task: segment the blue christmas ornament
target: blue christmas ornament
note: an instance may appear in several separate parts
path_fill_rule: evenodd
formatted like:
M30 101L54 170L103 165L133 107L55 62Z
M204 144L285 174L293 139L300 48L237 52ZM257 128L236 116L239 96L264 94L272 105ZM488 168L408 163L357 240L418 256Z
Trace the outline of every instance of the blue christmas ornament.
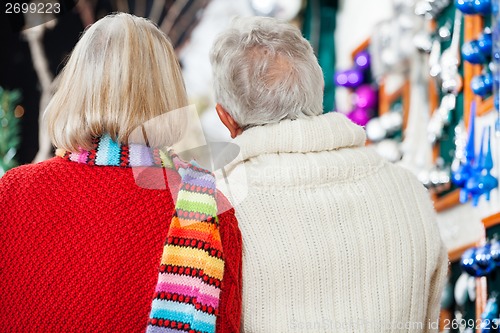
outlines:
M482 52L485 57L487 57L491 56L492 52L492 48L493 44L492 39L492 34L490 29L486 29L480 36L477 41L479 50Z
M455 3L456 7L462 12L469 15L476 14L475 9L476 11L474 4L473 6L473 1L467 0L456 0Z
M476 13L479 14L484 15L491 14L492 8L492 1L490 0L474 0L473 3L473 5L475 8Z
M475 122L476 104L474 100L471 104L470 112L468 137L465 152L465 161L462 167L458 169L455 173L457 175L452 175L452 179L456 179L460 181L460 183L456 183L457 186L463 187L460 192L460 202L463 203L467 202L469 198L469 192L465 187L470 177L472 177L474 169L475 151Z
M481 333L496 333L497 331L495 326L496 326L492 320L482 320L480 324Z
M463 12L464 14L468 15L481 14L483 15L491 13L492 9L492 5L491 0L456 0L455 2L456 8Z
M493 55L493 60L496 62L500 62L500 52L496 51L494 51L492 57Z
M475 254L476 250L476 248L470 248L464 252L461 258L461 266L462 270L466 272L470 275L472 276L476 276L476 267L477 267L475 262L476 258Z
M492 4L492 15L494 16L498 15L500 3L499 5L498 1L493 1Z
M493 167L493 161L491 149L491 130L490 126L483 129L482 139L479 159L478 168L480 171L478 188L479 187L480 191L479 195L485 195L487 201L491 200L490 199L490 194L493 189L497 188L499 183L497 178L490 174ZM483 146L486 145L486 151L483 151Z
M495 263L498 268L500 265L500 242L499 240L495 238L491 243L490 250L490 254L492 259Z
M451 178L453 183L459 187L464 187L468 179L472 176L473 172L472 168L469 164L463 163L465 164L460 164L456 170L453 173ZM464 197L463 202L462 201L462 194L460 198L460 199L462 203L463 203L467 201L467 197Z
M483 96L486 95L486 91L483 79L482 80L482 75L476 75L478 76L474 76L471 81L471 88L475 95Z
M483 128L480 150L476 160L477 165L474 169L472 176L468 179L464 189L472 198L473 206L477 206L480 196L484 194L489 201L491 191L498 186L498 181L490 172L493 167L493 162L491 154L490 131L490 126ZM487 141L488 148L485 147L485 141ZM488 137L486 137L486 133L488 133ZM485 152L486 148L487 152Z
M491 253L490 244L485 245L485 246L477 248L471 248L465 251L462 256L460 262L462 270L472 276L477 277L485 276L491 273L495 268L496 264L492 257Z
M499 310L498 305L496 301L496 297L492 297L488 299L484 312L480 315L483 320L485 319L489 319L491 321L494 319L498 318Z
M484 97L492 92L493 88L493 75L489 72L487 72L487 73L473 77L471 81L471 88L474 93L475 94L479 96Z
M475 263L477 268L476 271L476 276L485 276L491 273L495 269L496 265L491 255L490 248L490 244L486 244L476 250L475 255Z
M479 42L476 40L471 40L471 41L464 43L461 49L462 55L464 60L472 64L482 64L486 62L486 58L483 52L482 53L479 47Z
M495 296L489 298L484 311L481 315L481 322L480 326L481 330L481 333L489 333L498 332L497 325L496 319L497 321L499 311Z

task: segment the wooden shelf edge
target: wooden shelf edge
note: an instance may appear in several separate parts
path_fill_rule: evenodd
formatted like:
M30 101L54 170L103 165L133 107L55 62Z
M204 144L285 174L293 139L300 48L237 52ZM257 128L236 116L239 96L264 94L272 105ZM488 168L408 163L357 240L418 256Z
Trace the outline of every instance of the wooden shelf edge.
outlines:
M497 213L492 215L491 215L481 220L485 229L495 226L500 224L500 212Z
M365 40L354 49L351 53L351 57L353 60L355 56L360 52L368 48L370 43L370 38L368 38Z
M458 205L460 203L459 199L460 195L460 189L457 189L441 197L434 201L434 207L436 211L438 213L454 207Z
M454 249L448 251L448 258L450 262L455 262L459 260L465 251L473 247L475 247L478 245L477 242L473 242L475 243L470 243Z

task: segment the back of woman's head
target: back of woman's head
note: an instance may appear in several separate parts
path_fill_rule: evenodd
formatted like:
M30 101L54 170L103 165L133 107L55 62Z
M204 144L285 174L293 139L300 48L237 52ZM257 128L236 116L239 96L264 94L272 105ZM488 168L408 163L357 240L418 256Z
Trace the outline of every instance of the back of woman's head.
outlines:
M90 149L92 145L92 138L108 134L120 143L129 143L129 137L133 130L148 122L148 142L150 146L159 147L169 146L176 142L182 135L183 126L172 122L150 121L168 112L187 106L187 98L179 65L172 46L166 37L151 21L128 14L120 13L107 16L98 21L87 29L75 47L61 75L56 93L50 102L45 112L50 137L56 147L76 152L79 148Z

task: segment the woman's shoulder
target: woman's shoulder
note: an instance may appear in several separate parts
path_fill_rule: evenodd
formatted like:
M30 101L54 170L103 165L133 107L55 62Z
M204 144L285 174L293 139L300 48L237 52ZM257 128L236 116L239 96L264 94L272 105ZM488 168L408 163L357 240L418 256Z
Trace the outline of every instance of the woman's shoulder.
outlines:
M64 162L61 158L55 157L48 160L42 162L31 164L27 164L16 167L6 172L0 179L0 186L5 187L3 186L17 185L29 183L32 179L46 176L52 174L56 169L60 169L65 166L59 162Z

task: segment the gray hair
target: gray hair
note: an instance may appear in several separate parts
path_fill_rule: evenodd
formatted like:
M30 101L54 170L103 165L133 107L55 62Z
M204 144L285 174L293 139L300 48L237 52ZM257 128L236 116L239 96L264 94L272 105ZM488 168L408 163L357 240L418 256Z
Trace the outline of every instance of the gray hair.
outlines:
M294 119L318 115L322 113L324 79L323 74L309 42L303 38L299 29L291 25L272 18L252 17L234 19L229 29L219 35L211 49L210 56L214 77L214 86L217 102L221 104L240 126L244 128L252 126L278 122L284 119Z

